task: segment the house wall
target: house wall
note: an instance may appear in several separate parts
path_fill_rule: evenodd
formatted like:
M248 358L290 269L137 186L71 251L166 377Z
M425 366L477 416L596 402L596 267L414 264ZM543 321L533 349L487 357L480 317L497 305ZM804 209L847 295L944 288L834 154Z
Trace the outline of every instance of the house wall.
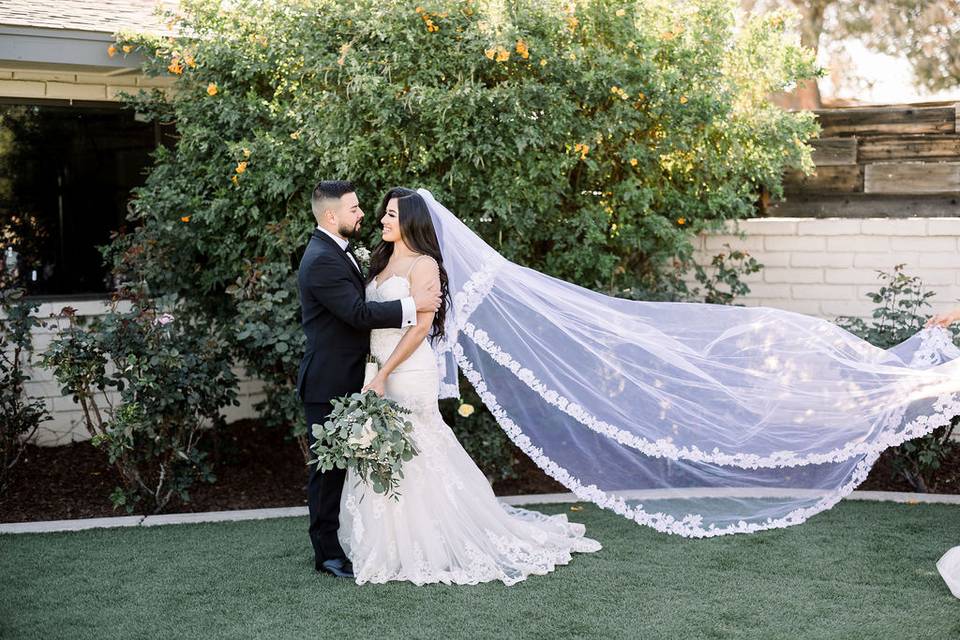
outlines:
M42 446L51 446L89 439L89 435L84 424L84 416L79 404L75 403L71 397L61 395L59 386L50 370L35 365L25 371L32 378L26 384L25 392L30 396L43 399L53 419L43 423L37 432L37 443ZM59 312L66 306L74 307L78 316L92 317L104 314L108 308L108 303L91 299L90 301L44 302L34 314L50 326L43 328L35 328L33 332L33 342L36 358L47 349L58 331L68 326L68 319ZM235 367L234 371L240 380L238 398L242 404L238 407L226 407L223 412L228 422L257 416L252 406L265 397L262 390L263 384L244 375L242 367ZM108 394L111 402L117 402L120 395L115 392Z
M165 77L151 78L125 70L102 73L80 73L57 69L17 69L0 67L0 97L8 98L63 99L93 101L119 101L119 94L123 92L134 94L141 90L149 90L153 88L165 89L171 86L173 80Z

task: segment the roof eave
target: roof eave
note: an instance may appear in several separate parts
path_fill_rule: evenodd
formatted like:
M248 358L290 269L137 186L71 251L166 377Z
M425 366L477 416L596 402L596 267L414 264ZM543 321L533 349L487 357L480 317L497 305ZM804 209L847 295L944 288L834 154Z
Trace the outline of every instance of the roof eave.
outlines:
M108 55L107 48L116 40L113 33L0 24L0 67L5 63L76 66L123 70L140 67L146 59L140 54L136 53L125 55L119 54L112 57Z

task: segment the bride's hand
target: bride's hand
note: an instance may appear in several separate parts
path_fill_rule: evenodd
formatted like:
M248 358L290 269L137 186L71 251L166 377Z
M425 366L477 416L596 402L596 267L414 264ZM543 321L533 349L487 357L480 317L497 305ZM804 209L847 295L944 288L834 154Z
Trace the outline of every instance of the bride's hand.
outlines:
M954 312L952 313L940 314L929 319L925 326L929 328L934 326L947 327L954 322L960 320L960 313Z
M365 392L368 390L372 390L380 396L383 397L385 393L385 380L381 376L377 375L366 385L362 388L361 393Z

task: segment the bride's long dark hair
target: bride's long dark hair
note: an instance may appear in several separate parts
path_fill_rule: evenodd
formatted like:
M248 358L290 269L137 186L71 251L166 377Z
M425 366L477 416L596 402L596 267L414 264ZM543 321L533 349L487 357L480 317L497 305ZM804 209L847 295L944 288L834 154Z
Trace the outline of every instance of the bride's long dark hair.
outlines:
M389 190L384 196L378 209L378 221L384 217L389 200L397 198L399 229L402 240L412 251L429 256L435 259L439 267L439 275L441 290L441 304L434 317L430 337L434 341L444 338L444 327L446 311L451 302L447 272L444 267L438 240L426 202L418 193L406 188L396 187ZM386 266L393 253L394 243L386 242L382 240L371 252L367 283L373 280Z

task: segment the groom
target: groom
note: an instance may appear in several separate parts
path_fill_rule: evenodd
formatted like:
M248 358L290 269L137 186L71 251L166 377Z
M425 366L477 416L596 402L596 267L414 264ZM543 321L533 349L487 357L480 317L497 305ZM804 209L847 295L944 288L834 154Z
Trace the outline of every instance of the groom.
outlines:
M299 369L297 384L298 394L304 404L310 446L316 441L311 430L314 423L323 424L332 411L331 398L361 391L371 329L404 327L416 324L416 312L434 312L440 307L440 290L434 285L412 290L410 298L382 303L365 301L364 277L348 240L357 236L363 214L353 185L347 181L321 181L314 190L311 201L313 215L317 223L298 268L298 285L306 347ZM346 472L340 468L320 473L311 465L308 488L309 536L315 551L315 570L340 577L353 578L352 566L338 541L339 505Z

